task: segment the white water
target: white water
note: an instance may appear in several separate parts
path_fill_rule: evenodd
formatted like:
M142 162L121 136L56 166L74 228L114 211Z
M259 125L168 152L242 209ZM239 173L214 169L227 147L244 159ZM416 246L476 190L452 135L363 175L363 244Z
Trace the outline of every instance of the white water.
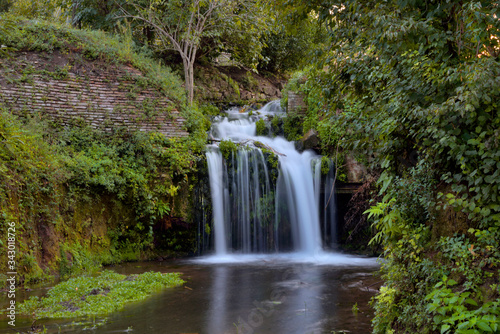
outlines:
M322 180L321 175L322 162L321 158L318 158L313 161L315 197L318 207L318 211L323 213L322 221L323 223L323 231L329 231L329 240L324 240L324 244L335 249L337 240L336 236L337 218L336 202L334 185L335 177L335 167L332 161L329 161L329 169L328 176L324 180L324 185L320 184ZM323 188L323 196L321 196L321 188Z
M280 157L280 178L278 182L278 187L283 187L283 192L287 199L286 203L288 207L291 222L293 238L296 252L297 251L313 255L321 250L321 241L318 210L318 206L316 202L312 170L311 169L311 162L315 155L311 152L305 152L301 154L296 151L294 147L288 147L282 145L277 148L287 157Z
M243 263L259 265L266 264L272 265L275 264L298 263L312 263L316 265L335 266L343 267L346 266L352 267L379 266L379 261L375 258L357 256L353 255L330 252L322 252L312 256L302 253L297 252L293 253L269 254L230 254L210 256L201 256L190 262L205 264L222 264Z
M278 101L274 101L257 111L251 116L235 108L227 111L227 116L213 123L212 136L218 140L228 140L242 144L236 153L225 161L216 144L210 146L207 156L212 200L215 256L208 261L223 262L234 262L234 255L242 254L249 259L258 254L274 252L287 252L287 258L299 261L315 258L315 262L332 262L325 258L324 245L331 246L335 242L336 224L335 198L331 196L333 181L332 177L321 177L321 158L311 151L299 152L295 149L295 145L281 137L275 138L256 136L256 122L259 118L282 114ZM277 153L279 158L279 172L274 187L270 183L270 172L267 168L266 159L261 149L254 146L257 141ZM352 257L346 257L345 261L353 263ZM268 212L272 207L275 212ZM339 263L338 257L334 262ZM322 186L322 179L326 180Z
M217 255L223 255L227 253L227 249L225 237L226 235L225 228L224 195L225 191L223 178L225 170L223 166L221 153L217 151L211 151L206 153L207 155L208 168L210 177L210 185L212 198L216 198L221 200L212 200L212 205L214 224L215 251Z

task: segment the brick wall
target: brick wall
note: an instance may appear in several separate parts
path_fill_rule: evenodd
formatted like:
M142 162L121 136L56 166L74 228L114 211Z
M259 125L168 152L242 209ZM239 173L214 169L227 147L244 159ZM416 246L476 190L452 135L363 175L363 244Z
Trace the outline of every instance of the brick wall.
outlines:
M67 125L83 122L105 131L110 131L114 127L125 127L130 130L151 131L157 131L170 137L185 136L189 134L183 129L184 120L176 109L174 104L158 90L145 85L141 73L136 69L123 65L114 65L96 70L89 70L88 66L79 68L70 66L70 70L63 73L62 78L56 78L32 66L33 70L29 76L14 73L6 66L0 68L0 102L8 106L15 114L39 113L62 125ZM23 59L21 69L26 68L26 59ZM37 64L33 59L29 59L32 63Z
M296 113L300 115L305 116L307 109L307 107L304 100L304 94L300 92L298 93L292 91L288 91L288 104L287 108L288 112Z

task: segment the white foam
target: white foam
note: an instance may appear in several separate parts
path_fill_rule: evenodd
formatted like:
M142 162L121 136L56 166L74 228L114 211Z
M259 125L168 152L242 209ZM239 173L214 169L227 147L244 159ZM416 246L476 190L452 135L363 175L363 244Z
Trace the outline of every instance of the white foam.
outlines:
M292 253L260 254L235 254L213 255L199 257L188 262L203 264L253 264L260 265L267 264L271 265L280 264L309 263L307 264L349 267L378 267L379 264L376 257L364 257L346 254L330 252L319 252L314 255L303 253L296 252Z

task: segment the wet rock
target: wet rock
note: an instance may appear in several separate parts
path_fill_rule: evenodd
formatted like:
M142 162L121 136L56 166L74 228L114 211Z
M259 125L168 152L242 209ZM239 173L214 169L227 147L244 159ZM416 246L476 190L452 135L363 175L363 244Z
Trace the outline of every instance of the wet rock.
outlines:
M361 183L365 182L368 174L367 175L367 170L365 166L360 163L353 157L349 154L347 155L346 156L346 164L347 176L348 182L353 183Z
M299 140L300 141L295 141L294 144L296 150L300 152L302 152L304 149L304 144L303 142Z
M302 141L304 149L316 149L319 143L319 139L317 130L311 129L303 136Z
M72 303L73 302L66 301L64 302L58 303L65 308L65 311L68 311L73 312L78 310L81 309Z

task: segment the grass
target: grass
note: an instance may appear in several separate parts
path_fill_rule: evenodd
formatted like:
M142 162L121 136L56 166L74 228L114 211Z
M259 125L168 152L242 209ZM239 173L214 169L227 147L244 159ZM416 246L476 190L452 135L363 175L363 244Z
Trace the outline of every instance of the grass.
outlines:
M5 23L0 22L0 43L10 50L43 52L49 55L57 50L64 54L70 54L77 53L89 60L99 60L112 64L119 64L132 65L143 73L145 82L139 83L145 86L154 86L179 105L184 105L186 101L181 79L168 67L152 59L148 51L136 47L131 39L124 36L110 34L102 31L75 29L68 26L41 20L28 20L22 17L5 14L1 19L9 23L8 28Z

